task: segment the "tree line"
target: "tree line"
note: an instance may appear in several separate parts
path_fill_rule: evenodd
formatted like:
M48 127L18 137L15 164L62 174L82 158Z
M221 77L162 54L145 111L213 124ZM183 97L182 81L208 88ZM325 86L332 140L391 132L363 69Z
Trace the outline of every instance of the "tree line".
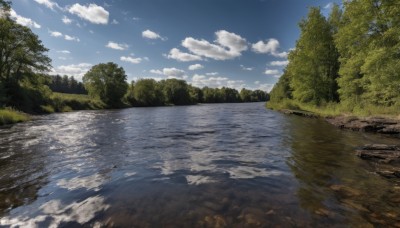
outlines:
M75 76L71 76L63 75L65 76L56 75L52 76L50 74L47 78L46 85L54 92L64 93L75 94L87 94L87 92L82 82L78 81L73 77Z
M50 76L46 74L51 68L51 60L46 54L48 50L30 28L18 24L10 18L11 2L0 0L0 108L12 107L25 112L34 113L39 113L45 110L69 110L63 106L62 96L54 96L53 92L81 94L88 94L91 98L102 101L109 108L133 106L183 105L201 103L242 102L267 101L268 93L259 90L253 91L244 89L239 92L230 88L206 88L201 89L188 84L185 80L171 79L163 80L158 82L152 79L142 79L135 82L128 83L126 74L123 68L114 63L104 63L93 66L83 77L83 82L79 82L73 77L56 75ZM80 103L74 100L76 96L68 96L68 104ZM74 107L88 107L91 105L74 105Z
M114 63L110 62L94 66L83 76L83 83L89 95L102 101L111 107L118 107L123 103L127 103L132 106L152 106L175 105L187 105L201 103L222 103L251 102L266 101L270 98L267 92L259 90L251 90L243 89L239 92L235 89L225 87L219 88L213 88L205 87L201 89L189 84L184 80L174 79L169 79L158 81L151 79L140 79L129 84L126 82L127 78L123 68Z
M285 100L291 100L301 103L322 106L330 103L339 104L351 111L357 108L365 108L373 106L386 107L400 107L400 5L398 1L388 0L355 0L351 1L344 1L342 10L338 5L334 5L328 18L323 16L319 8L311 7L307 17L299 23L301 33L294 50L290 52L288 59L289 63L281 77L270 93L271 99L269 106L271 107Z

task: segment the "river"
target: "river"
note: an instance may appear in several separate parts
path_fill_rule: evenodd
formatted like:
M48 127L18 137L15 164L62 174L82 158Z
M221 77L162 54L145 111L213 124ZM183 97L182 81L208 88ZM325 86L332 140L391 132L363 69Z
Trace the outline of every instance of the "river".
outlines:
M80 227L224 227L299 226L304 227L327 226L365 226L388 224L393 226L400 224L400 190L396 184L374 173L372 165L356 157L354 152L357 147L369 143L399 144L399 140L381 135L340 130L321 120L290 116L266 109L263 103L247 103L243 104L210 104L174 107L136 108L119 110L83 111L42 116L37 120L0 129L0 226L43 227Z

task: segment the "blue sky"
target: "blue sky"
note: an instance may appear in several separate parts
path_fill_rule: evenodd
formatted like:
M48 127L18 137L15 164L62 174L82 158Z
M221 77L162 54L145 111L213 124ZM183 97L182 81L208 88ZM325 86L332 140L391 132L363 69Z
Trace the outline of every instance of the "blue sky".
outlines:
M19 23L29 26L50 50L48 54L52 59L52 74L72 75L80 79L91 66L105 62L114 62L123 67L127 73L129 81L141 78L153 78L157 79L176 78L184 79L195 86L227 87L270 90L277 81L287 63L287 53L294 47L299 34L298 22L307 15L308 6L320 6L324 14L328 14L333 1L340 4L339 0L189 0L55 0L13 0L12 5L12 17Z

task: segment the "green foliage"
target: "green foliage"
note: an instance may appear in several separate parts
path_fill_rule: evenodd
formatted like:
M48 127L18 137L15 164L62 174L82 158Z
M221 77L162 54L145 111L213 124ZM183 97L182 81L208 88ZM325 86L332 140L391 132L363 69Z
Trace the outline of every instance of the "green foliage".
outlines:
M336 83L338 63L338 56L337 51L334 45L333 36L333 31L332 27L322 15L319 8L310 8L307 19L301 21L300 25L301 31L300 37L296 44L296 48L289 55L289 63L287 70L291 77L290 84L293 89L293 98L299 101L307 103L320 104L321 102L336 101L337 97L336 93L337 87Z
M345 1L344 8L343 21L335 38L336 44L341 55L340 60L341 63L339 83L340 87L339 92L342 101L360 106L366 106L370 104L381 106L390 106L399 104L400 100L399 94L400 88L400 21L399 17L400 13L400 6L398 1L368 0Z
M109 62L105 64L99 64L94 66L84 75L83 80L84 85L90 96L94 98L98 98L110 107L119 107L123 104L121 100L126 93L128 86L126 79L127 77L123 68L114 63Z
M67 75L62 76L58 75L54 75L56 76L48 76L48 80L47 84L52 91L55 92L63 93L76 94L87 94L87 92L82 82L77 81L73 76L68 77Z
M51 96L51 103L50 101L51 106L55 111L59 112L63 112L75 110L90 110L103 109L107 106L101 100L89 97L88 95L76 94L53 93Z
M0 109L0 125L11 124L15 123L28 121L30 119L29 116L21 112L13 110L14 109Z
M155 106L164 105L164 98L161 86L153 79L139 79L134 85L134 99L137 103L133 105L142 106Z
M274 103L278 103L282 100L287 99L291 99L292 97L292 90L290 86L290 76L288 72L286 70L282 76L281 76L279 80L274 86L270 93L270 101Z
M191 98L189 92L189 88L186 82L187 81L175 79L166 79L168 80L164 80L159 83L161 85L164 98L164 102L167 104L182 105L192 104Z

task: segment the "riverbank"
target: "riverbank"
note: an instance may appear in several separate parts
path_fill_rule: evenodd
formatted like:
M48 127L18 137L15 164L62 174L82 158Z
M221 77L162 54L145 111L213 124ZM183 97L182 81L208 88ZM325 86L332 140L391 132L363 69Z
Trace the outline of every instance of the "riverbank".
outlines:
M3 125L12 124L16 123L23 122L27 121L31 119L28 114L23 113L12 109L0 109L0 126Z

